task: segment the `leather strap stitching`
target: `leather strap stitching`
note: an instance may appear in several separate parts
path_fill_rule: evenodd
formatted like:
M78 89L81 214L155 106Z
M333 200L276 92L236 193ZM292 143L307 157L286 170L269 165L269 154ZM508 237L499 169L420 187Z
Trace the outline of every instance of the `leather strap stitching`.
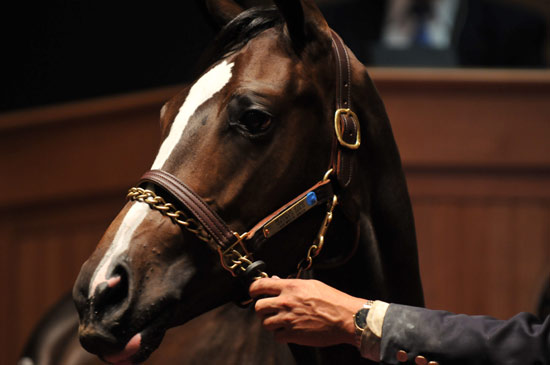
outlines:
M231 230L225 224L215 211L212 210L204 200L177 178L170 173L160 170L151 170L143 175L141 182L149 181L159 185L169 191L179 201L193 213L199 221L212 236L217 243L224 248L229 246L234 243L237 239Z

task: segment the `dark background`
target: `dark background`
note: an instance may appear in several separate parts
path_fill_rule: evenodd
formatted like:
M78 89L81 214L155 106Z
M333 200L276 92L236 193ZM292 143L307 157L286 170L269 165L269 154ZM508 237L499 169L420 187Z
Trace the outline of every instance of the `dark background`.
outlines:
M198 55L213 37L213 30L204 21L195 1L157 1L151 2L68 0L54 0L41 2L21 3L4 12L6 29L2 29L4 50L2 73L2 91L0 109L5 110L131 91L184 82L190 77Z
M197 60L214 36L214 29L206 22L197 0L173 1L162 0L144 3L127 1L53 0L33 3L21 2L2 5L0 32L3 64L0 74L0 112L177 84L188 82L194 73ZM527 67L548 67L547 42L550 2L546 15L535 8L494 0L461 0L463 4L468 4L467 24L456 37L448 64L435 64L436 53L417 50L395 53L383 51L378 60L372 56L380 35L386 4L384 0L343 0L339 1L319 0L329 24L340 33L346 42L363 62L372 65L408 66ZM242 0L245 4L263 2Z

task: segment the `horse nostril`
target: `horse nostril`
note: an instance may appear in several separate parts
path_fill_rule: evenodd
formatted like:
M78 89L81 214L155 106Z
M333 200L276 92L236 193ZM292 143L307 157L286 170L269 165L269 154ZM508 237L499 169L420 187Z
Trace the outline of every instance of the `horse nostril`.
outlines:
M94 311L98 312L104 312L108 309L116 306L124 301L128 295L128 275L126 270L121 265L117 265L111 277L106 281L97 286L92 299L92 303Z

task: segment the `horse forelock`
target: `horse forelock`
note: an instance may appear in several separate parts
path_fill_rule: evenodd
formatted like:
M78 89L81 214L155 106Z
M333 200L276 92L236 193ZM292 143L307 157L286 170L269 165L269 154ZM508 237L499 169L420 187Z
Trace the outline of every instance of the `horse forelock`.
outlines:
M230 22L220 30L214 41L202 56L199 65L205 68L239 50L251 40L264 31L277 26L283 24L284 20L276 7L270 7L268 8L252 8L242 12Z

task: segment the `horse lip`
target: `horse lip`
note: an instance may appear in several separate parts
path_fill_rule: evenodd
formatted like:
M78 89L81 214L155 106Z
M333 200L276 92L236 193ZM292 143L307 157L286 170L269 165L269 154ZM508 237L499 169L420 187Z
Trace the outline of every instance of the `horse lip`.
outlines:
M92 327L81 325L79 327L79 339L84 349L89 352L96 355L106 362L113 364L119 365L137 363L143 362L135 359L144 359L151 355L147 353L150 346L145 344L144 337L150 337L151 328L146 328L139 331L128 340L125 344L121 344L118 340L117 336L101 327ZM103 343L100 345L93 340L100 339Z
M130 361L131 357L135 355L141 348L142 337L141 333L137 333L128 341L123 350L117 353L111 355L103 356L104 360L110 363L117 364L124 364L131 363Z
M161 343L165 333L164 329L153 327L147 327L137 333L128 341L123 350L118 352L100 356L103 360L116 365L123 365L140 364L146 361L146 360L157 348Z

